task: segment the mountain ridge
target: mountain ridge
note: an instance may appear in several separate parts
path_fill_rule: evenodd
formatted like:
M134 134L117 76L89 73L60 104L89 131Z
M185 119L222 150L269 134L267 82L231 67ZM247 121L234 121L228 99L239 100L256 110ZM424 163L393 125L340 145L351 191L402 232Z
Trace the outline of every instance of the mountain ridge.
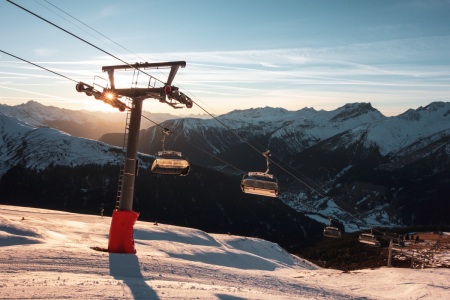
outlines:
M13 117L27 123L38 127L47 126L66 132L72 135L97 140L107 133L116 132L123 133L125 127L124 123L126 117L126 113L116 112L94 112L86 110L73 110L50 106L46 106L34 100L14 106L10 106L5 104L0 104L0 112ZM144 111L145 115L158 123L162 122L169 119L175 119L180 117L166 113L152 113ZM148 127L154 125L150 120L142 119L142 127Z
M234 111L218 117L225 127L214 119L205 119L182 118L164 121L161 125L170 129L175 133L166 138L165 149L181 151L188 157L192 165L205 170L213 170L232 177L238 191L239 179L248 171L264 171L266 167L265 159L257 151L270 149L273 154L270 170L280 181L281 193L280 200L297 211L332 217L346 224L346 229L352 231L357 230L362 226L397 226L411 223L410 213L419 210L414 220L426 223L445 222L446 218L444 212L448 205L444 199L449 191L450 148L449 144L450 102L433 102L426 106L411 110L394 117L385 117L369 103L350 103L330 112L306 108L293 112L280 108L262 108ZM160 128L154 126L141 131L139 152L149 154L150 163L153 155L162 148ZM1 152L19 149L14 153L24 153L23 145L33 145L34 140L23 140L21 145L11 148L14 139L3 132L4 141ZM113 163L120 165L120 148L104 148L105 144L94 151L118 153ZM69 152L61 154L52 153L52 164L60 164ZM66 140L62 135L41 143L43 148L58 144L57 139ZM8 158L9 163L1 168L6 170L15 161ZM438 211L435 217L429 215L430 208ZM428 209L423 208L428 199L433 199ZM25 161L33 160L30 155L25 156ZM425 183L432 187L431 195ZM328 221L315 217L323 223ZM40 136L45 139L45 133Z

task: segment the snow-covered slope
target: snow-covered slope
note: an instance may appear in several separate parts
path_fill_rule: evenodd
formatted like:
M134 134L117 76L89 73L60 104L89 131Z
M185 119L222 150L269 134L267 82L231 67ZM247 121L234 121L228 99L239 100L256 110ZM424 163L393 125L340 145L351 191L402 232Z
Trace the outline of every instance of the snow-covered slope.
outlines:
M297 155L306 149L326 140L346 133L343 144L352 143L361 140L365 141L366 147L377 147L382 155L393 155L421 139L444 132L450 128L450 102L435 102L425 107L421 107L415 110L411 109L401 115L393 117L385 117L369 103L351 103L332 111L317 111L312 108L305 108L298 111L290 111L280 108L272 108L268 107L236 111L217 117L217 120L185 119L172 120L165 122L164 126L171 129L175 134L166 141L179 149L184 148L195 157L197 151L190 149L190 145L186 145L186 141L201 145L203 149L217 155L225 154L238 145L246 141L263 150L271 149L274 154L283 157ZM158 150L160 137L157 133L158 128L150 128L141 141L141 149L149 154ZM197 163L204 163L201 158Z
M186 118L167 121L162 125L175 132L164 141L166 149L181 151L188 157L191 164L212 168L238 178L248 171L265 171L265 160L255 149L273 151L273 162L280 164L292 174L287 173L275 164L271 164L271 170L279 180L283 201L300 212L314 212L340 220L348 224L347 229L354 230L358 228L349 212L358 216L358 223L373 226L392 226L412 222L410 216L413 211L417 219L424 224L447 218L442 209L447 207L443 197L447 194L450 147L450 102L434 102L427 106L409 110L397 117L385 117L368 103L351 103L332 111L317 111L312 108L307 108L297 111L266 107L232 112L214 119L207 120ZM54 129L33 127L24 123L14 123L13 119L2 115L1 119L0 162L0 175L16 164L34 168L44 168L51 164L68 166L91 163L120 163L121 155L117 148L83 139L78 140ZM152 127L141 136L140 152L153 154L162 149L160 128ZM425 202L430 211L439 211L438 216L425 212Z
M116 112L94 112L86 110L74 110L64 109L52 106L46 106L34 101L29 101L26 103L14 106L0 104L0 113L10 116L27 123L36 126L47 126L67 132L71 135L93 139L98 139L108 133L124 133L126 113ZM152 114L148 112L143 113L152 120L159 123L169 119L177 118L178 117L170 114ZM154 124L148 120L143 118L141 127L146 128Z
M81 111L76 111L43 105L35 101L29 101L27 103L15 106L4 105L0 105L0 111L7 115L32 125L39 126L46 126L48 121L68 121L76 123L82 123L88 126L92 126L94 122Z
M332 111L316 111L312 109L303 109L295 113L295 119L289 123L284 127L278 129L271 137L269 141L269 148L279 148L280 143L284 145L286 150L282 154L297 154L305 149L331 137L362 125L371 124L382 121L386 118L379 111L375 109L368 103L351 103Z
M421 107L416 110L410 110L396 117L387 118L381 122L375 122L353 129L356 139L364 139L368 145L375 145L379 148L381 155L396 154L400 154L399 151L404 149L421 140L425 142L427 138L435 136L439 137L448 136L450 133L450 103L436 102L425 107ZM428 143L433 142L437 138L431 138Z
M289 254L277 245L263 240L238 236L211 234L193 229L138 221L135 226L136 255L126 254L111 254L104 252L94 251L92 247L106 248L110 222L110 217L82 215L41 209L0 205L0 298L5 299L397 299L449 299L448 279L450 275L450 269L429 269L419 270L386 268L348 272L320 268L307 261Z
M42 169L50 165L75 166L85 164L119 164L123 159L123 154L122 149L99 142L87 139L73 137L63 132L47 127L36 127L0 113L0 175L4 174L11 167L19 164L27 168Z

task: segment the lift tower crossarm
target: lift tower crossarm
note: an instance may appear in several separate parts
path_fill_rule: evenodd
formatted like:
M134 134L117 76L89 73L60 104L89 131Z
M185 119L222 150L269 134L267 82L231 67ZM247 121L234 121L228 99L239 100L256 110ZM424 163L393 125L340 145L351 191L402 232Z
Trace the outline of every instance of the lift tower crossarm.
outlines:
M105 72L109 70L120 70L133 69L131 68L138 69L146 69L151 68L156 69L168 67L177 67L177 69L180 67L184 68L186 66L186 62L184 61L177 61L173 62L169 62L149 63L139 63L127 65L123 65L105 66L102 67L102 71Z
M178 88L171 85L174 79L178 70L181 66L183 69L186 65L186 61L174 61L176 62L142 63L138 63L131 65L125 65L103 66L102 71L108 73L111 89L117 96L123 96L138 100L144 100L148 98L154 98L171 106L174 108L182 108L173 102L176 101L184 105L189 108L191 108L193 104L192 100L178 89ZM122 88L116 89L114 81L114 70L125 70L133 68L137 70L152 68L156 69L163 68L167 68L170 67L171 69L166 82L163 87L155 88L150 87L144 88L128 88L124 89Z

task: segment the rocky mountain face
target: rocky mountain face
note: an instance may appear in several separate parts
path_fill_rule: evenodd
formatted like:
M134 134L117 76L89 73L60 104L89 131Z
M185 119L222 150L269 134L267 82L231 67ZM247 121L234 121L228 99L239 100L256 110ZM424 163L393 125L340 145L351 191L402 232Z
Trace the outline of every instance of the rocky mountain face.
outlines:
M122 146L124 128L126 113L116 112L94 112L86 110L82 110L78 111L43 105L35 101L30 101L26 103L14 106L0 104L0 112L7 115L34 126L43 127L51 127L62 131L74 136L82 137L96 140L101 139L102 135L113 133L120 133L122 137L120 141L120 146ZM179 117L169 114L153 114L145 111L146 116L159 123L169 119L177 118ZM154 125L153 123L143 118L142 123L143 129Z
M278 179L283 193L280 198L286 203L298 210L309 213L312 218L325 222L324 216L331 217L346 223L347 230L383 225L408 224L436 224L448 222L447 214L438 212L450 206L448 199L450 178L450 102L435 102L423 107L409 110L399 116L386 117L368 103L351 103L332 111L318 111L308 108L293 112L278 108L263 108L232 112L210 120L183 119L166 121L162 125L175 133L166 140L166 149L182 150L193 163L238 176L250 171L266 171L265 158L257 153L270 149L273 154L270 170ZM146 153L155 153L161 147L159 128L152 127L142 133L140 150Z
M122 148L109 145L102 142L71 136L64 132L48 127L36 127L0 113L0 203L96 214L103 208L106 214L111 214L115 206L119 171L124 158ZM140 219L197 228L211 232L224 233L260 237L278 243L290 251L295 251L316 241L320 238L322 227L319 223L305 216L277 199L265 199L244 194L240 190L239 179L213 170L193 165L189 177L155 176L148 171L154 157L148 155L139 154L139 170L136 182L134 202L134 210L140 212Z
M296 111L268 107L230 112L215 119L181 118L164 121L161 125L174 132L165 139L165 149L180 151L189 158L193 170L186 178L151 176L147 169L157 151L162 150L160 127L150 127L141 131L139 150L151 156L141 156L142 166L139 176L152 184L140 183L146 188L136 190L137 201L147 217L157 220L207 227L217 218L222 225L215 227L222 232L243 227L252 228L261 227L254 232L265 232L277 222L281 222L271 234L275 237L281 229L288 230L287 221L306 238L310 229L309 237L320 235L316 221L327 224L329 217L342 222L348 231L377 226L448 224L450 181L450 102L435 102L423 107L409 110L395 117L386 117L368 103L351 103L332 111L326 111L307 108ZM71 203L82 196L84 208L89 210L89 199L97 199L95 207L112 205L113 199L100 203L98 199L113 198L116 186L118 169L107 176L102 174L109 168L117 168L121 163L121 149L102 143L75 138L53 129L33 126L2 115L0 132L2 136L0 146L3 194L7 190L9 199L13 199L14 190L23 193L24 189L33 190L29 185L39 180L23 182L24 173L40 178L39 172L49 172L48 177L64 178L56 175L64 169L65 175L73 172L83 179L72 178L70 188L75 190L70 195L61 191L66 202ZM281 194L278 200L242 194L238 182L247 171L266 171L266 160L260 153L269 149L272 153L269 172L278 178ZM106 177L106 181L98 178L89 184L88 177ZM107 188L92 194L98 184ZM243 225L242 218L249 221L253 226ZM49 119L44 109L40 119ZM265 215L264 221L258 221L259 215ZM284 213L290 217L284 223ZM21 199L34 199L30 195ZM303 215L308 216L310 221L304 220ZM245 214L239 211L245 206ZM278 211L271 215L270 210Z

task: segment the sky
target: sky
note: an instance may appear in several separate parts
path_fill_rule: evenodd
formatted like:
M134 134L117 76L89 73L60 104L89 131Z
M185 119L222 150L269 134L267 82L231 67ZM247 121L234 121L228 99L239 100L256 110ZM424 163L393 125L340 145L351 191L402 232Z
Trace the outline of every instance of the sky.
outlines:
M434 101L450 101L450 0L375 1L355 0L338 1L266 0L194 0L74 1L40 0L10 0L96 46L92 46L4 0L0 0L0 49L54 71L69 78L60 77L0 52L0 103L14 105L34 100L43 104L72 109L111 110L106 104L75 91L75 81L105 85L107 76L101 70L102 66L141 62L186 61L187 65L178 71L174 84L210 113L221 114L234 110L269 106L295 110L310 106L316 109L333 110L347 103L367 102L387 116L397 115L409 109L427 105ZM189 114L205 113L197 106L191 109L176 110L153 99L144 101L144 109L156 113ZM133 71L116 73L117 87L129 88L133 81ZM164 82L167 78L168 70L145 70L151 75ZM138 77L138 85L147 85L149 78L145 73Z

